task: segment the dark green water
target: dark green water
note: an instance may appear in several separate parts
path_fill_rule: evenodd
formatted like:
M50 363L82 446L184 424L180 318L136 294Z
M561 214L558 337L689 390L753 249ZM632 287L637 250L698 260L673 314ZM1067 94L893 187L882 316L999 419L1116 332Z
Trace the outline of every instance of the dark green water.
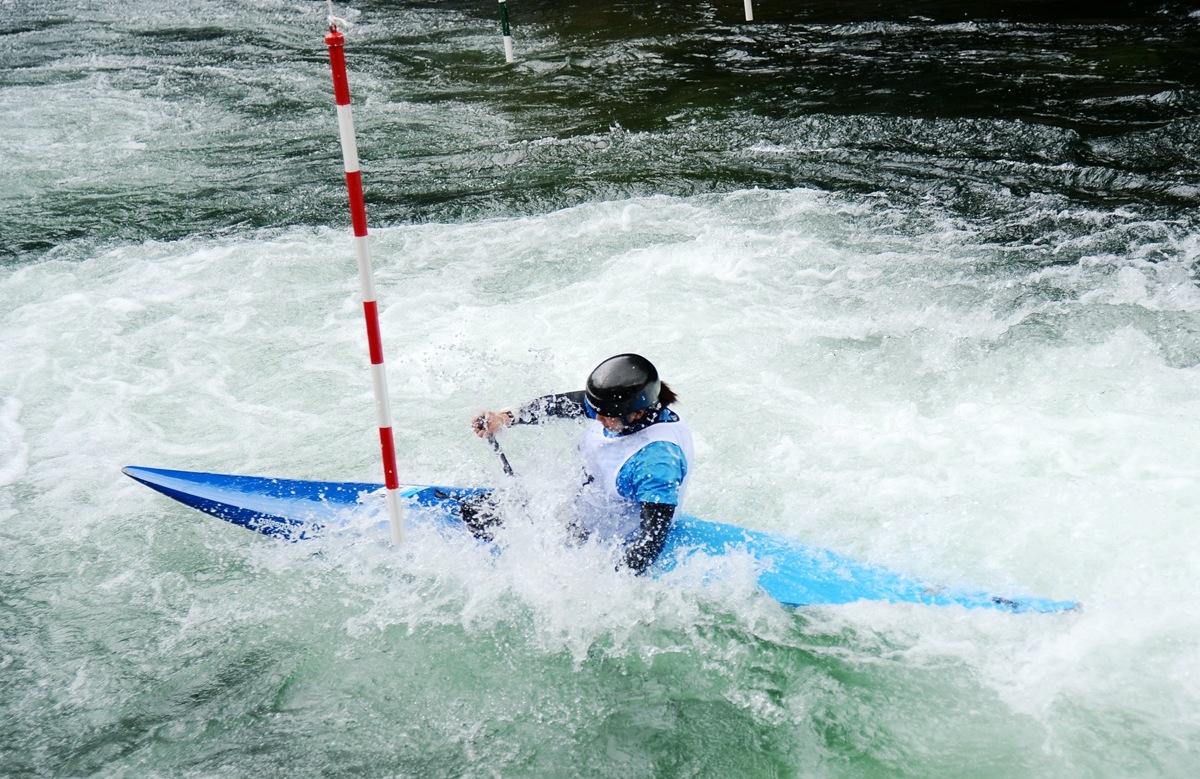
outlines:
M1124 206L1155 217L1192 213L1200 195L1196 169L1200 31L1187 3L1024 2L761 4L754 24L745 24L737 3L516 3L511 13L522 56L513 68L496 59L495 8L484 2L386 3L362 7L349 56L374 220L381 224L537 213L597 199L802 186L881 195L917 211L932 206L995 229L991 239L1003 245L1041 240L1061 229L1045 213L1079 204L1114 210ZM10 263L74 241L169 239L246 227L328 223L343 194L325 166L337 137L314 130L328 124L327 63L310 21L295 8L258 3L246 14L215 5L147 4L147 13L118 18L102 4L39 2L9 6L3 53L9 181L4 187L0 223Z

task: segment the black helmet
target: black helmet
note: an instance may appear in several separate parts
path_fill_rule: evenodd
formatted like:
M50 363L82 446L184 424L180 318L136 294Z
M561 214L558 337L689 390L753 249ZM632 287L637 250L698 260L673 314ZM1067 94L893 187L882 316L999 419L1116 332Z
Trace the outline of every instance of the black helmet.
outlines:
M585 397L592 410L597 414L608 417L622 417L647 408L658 403L661 385L657 371L651 362L642 356L634 354L621 354L605 360L596 367L587 379Z

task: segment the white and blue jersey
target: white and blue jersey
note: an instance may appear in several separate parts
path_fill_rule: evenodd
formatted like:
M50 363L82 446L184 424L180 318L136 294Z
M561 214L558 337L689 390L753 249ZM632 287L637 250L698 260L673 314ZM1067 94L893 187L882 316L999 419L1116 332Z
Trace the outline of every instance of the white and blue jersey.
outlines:
M601 538L625 541L638 532L641 523L640 504L651 503L679 506L683 501L689 481L693 449L691 433L686 423L670 409L663 409L654 423L629 434L610 434L599 421L592 420L579 446L585 474L585 482L577 501L577 520L582 529Z

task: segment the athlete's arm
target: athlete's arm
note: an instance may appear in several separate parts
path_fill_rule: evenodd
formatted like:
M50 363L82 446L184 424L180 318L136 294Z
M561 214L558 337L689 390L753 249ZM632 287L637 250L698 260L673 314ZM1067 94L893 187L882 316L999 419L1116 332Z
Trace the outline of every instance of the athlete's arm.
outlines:
M512 424L538 424L550 418L582 418L586 416L585 407L585 394L583 390L565 393L547 395L536 399L522 406L514 412L510 412L512 417Z
M546 395L527 403L515 410L506 410L498 412L485 411L473 419L472 426L478 436L488 437L503 429L515 424L538 424L550 418L581 418L585 416L584 391L575 391L566 393Z
M661 553L676 509L675 505L659 503L640 503L641 517L641 525L631 541L626 545L623 558L624 564L636 574L642 574L658 557Z

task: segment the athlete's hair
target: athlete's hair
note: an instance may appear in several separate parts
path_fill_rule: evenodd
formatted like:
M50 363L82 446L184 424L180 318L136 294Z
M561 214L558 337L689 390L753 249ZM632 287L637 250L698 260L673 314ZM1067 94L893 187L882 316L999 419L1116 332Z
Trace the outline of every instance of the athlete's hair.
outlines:
M658 402L663 407L667 407L678 401L678 396L665 382L661 382L659 391Z

